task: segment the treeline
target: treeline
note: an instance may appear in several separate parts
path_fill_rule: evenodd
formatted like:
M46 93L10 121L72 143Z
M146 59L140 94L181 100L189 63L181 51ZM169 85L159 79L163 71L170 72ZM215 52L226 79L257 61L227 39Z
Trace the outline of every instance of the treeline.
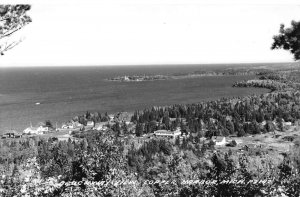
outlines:
M236 68L230 68L226 69L223 69L211 71L212 70L208 71L204 70L195 71L193 74L204 76L222 76L239 75L256 75L262 72L265 72L269 70L265 69L255 69L257 68L252 69Z
M232 87L251 87L266 88L271 90L272 91L281 91L289 89L292 90L292 89L299 90L300 88L299 79L299 71L298 69L294 69L288 70L285 69L281 70L266 70L255 74L258 76L258 79L250 80L246 80L234 83Z
M233 87L252 87L265 88L269 89L273 91L280 90L284 90L290 87L289 84L282 82L274 80L268 79L257 79L253 80L247 80L233 83Z
M85 114L73 117L73 119L72 120L76 122L76 121L80 123L80 124L87 125L88 120L89 121L93 121L94 123L101 122L105 122L110 120L110 118L107 112L106 111L103 115L103 113L97 112L92 113L88 111Z
M247 96L249 97L230 99L226 98L215 101L203 102L198 104L176 105L165 107L154 107L140 111L136 111L132 117L132 121L137 124L136 133L150 133L158 129L164 128L173 130L176 126L180 126L184 132L196 133L198 137L204 136L209 137L213 135L217 135L226 136L230 134L237 134L238 136L242 136L246 134L255 134L273 131L277 126L281 131L283 122L293 122L296 120L300 119L300 114L299 110L300 106L300 92L287 91L283 92L270 93L258 96Z
M270 72L263 72L256 74L258 75L260 80L270 80L281 81L286 82L287 80L285 75L278 72L274 72L268 71Z

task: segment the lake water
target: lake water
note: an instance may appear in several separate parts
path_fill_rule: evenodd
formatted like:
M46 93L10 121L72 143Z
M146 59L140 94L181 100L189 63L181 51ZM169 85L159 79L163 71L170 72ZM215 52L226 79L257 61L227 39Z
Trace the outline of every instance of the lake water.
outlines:
M253 78L253 76L220 76L158 81L130 82L118 82L106 81L107 78L126 75L143 74L149 75L158 74L189 73L194 72L206 66L189 65L191 66L138 66L116 67L72 67L56 68L52 67L40 68L0 68L0 132L10 129L14 129L22 131L32 123L33 125L46 120L50 120L55 124L56 121L59 127L62 122L69 120L74 116L88 111L95 112L93 111L113 113L120 111L133 111L137 109L141 110L147 107L186 103L193 103L225 97L233 97L264 93L269 91L265 89L251 88L233 88L232 84L237 81Z

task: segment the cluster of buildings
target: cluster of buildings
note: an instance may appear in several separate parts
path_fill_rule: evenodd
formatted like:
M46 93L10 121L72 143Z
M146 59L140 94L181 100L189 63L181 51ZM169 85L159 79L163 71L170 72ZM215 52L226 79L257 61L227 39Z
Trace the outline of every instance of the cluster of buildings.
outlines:
M73 132L87 130L106 131L113 125L117 122L124 123L128 126L128 130L135 132L135 127L136 125L131 122L130 123L131 117L127 112L121 112L116 114L112 114L108 116L108 120L105 122L95 122L91 120L87 121L85 125L82 124L77 121L72 120L62 124L61 128L55 127L57 128L51 128L41 123L38 126L34 127L31 125L23 131L23 134L41 135L53 132L68 131L69 134L72 134ZM177 127L175 131L167 130L158 130L154 131L151 135L152 136L174 140L178 138L182 141L183 138L187 137L183 131L183 134L180 128L181 127ZM215 145L220 146L226 145L228 143L225 137L215 137L211 140L215 142ZM8 132L1 137L4 138L18 138L23 136L15 132ZM293 125L291 122L286 122L282 121L284 127L289 127ZM259 124L263 127L268 123L265 121ZM184 119L179 120L186 125L186 120ZM170 118L170 121L176 121L176 118ZM275 121L272 122L276 129L276 125L277 125ZM294 124L300 125L300 121ZM209 121L213 122L216 120L212 119ZM230 117L226 117L226 119L230 119ZM202 129L204 133L206 129ZM201 123L203 126L204 124L202 121ZM143 137L149 137L149 135ZM202 139L205 141L207 139Z
M40 135L54 131L53 130L53 129L46 126L42 124L37 125L39 126L33 127L32 125L24 130L23 133L18 132L14 130L12 130L8 131L1 136L2 139L17 138L22 138L24 134L27 135L35 134L36 135Z
M1 138L3 139L12 138L22 138L22 134L17 132L13 130L9 131L7 133L3 134Z
M40 135L46 133L48 133L50 130L50 128L46 126L42 125L35 127L31 126L27 128L22 132L25 134L33 134Z
M154 131L154 133L149 136L156 136L155 137L167 139L173 142L175 142L175 141L178 137L180 141L181 144L183 139L183 138L187 137L183 132L182 134L180 127L177 127L175 131L165 130L160 130ZM213 136L211 140L214 142L216 146L224 146L231 142L232 141L225 138L227 137L219 136ZM204 141L204 142L208 143L210 140L204 137L200 138L200 141ZM144 137L147 137L148 135L145 134Z
M112 125L115 124L115 120L114 122L115 116L113 115L109 115L109 121L105 122L99 122L95 123L94 121L87 121L86 125L84 125L78 122L79 121L74 121L72 120L62 124L61 128L58 128L56 125L56 128L51 128L42 123L35 127L31 125L23 131L23 134L32 135L41 135L53 132L68 131L70 135L73 131L89 130L93 130L104 131L108 129L108 124ZM121 117L121 116L119 113L118 115Z
M61 128L62 129L69 129L82 128L83 125L78 122L70 121L71 122L64 123Z
M69 131L69 134L72 134L73 131L90 130L104 131L108 129L107 124L108 126L108 122L98 122L96 123L92 121L87 121L86 125L84 125L78 122L71 121L62 125L61 129L58 129L58 131Z

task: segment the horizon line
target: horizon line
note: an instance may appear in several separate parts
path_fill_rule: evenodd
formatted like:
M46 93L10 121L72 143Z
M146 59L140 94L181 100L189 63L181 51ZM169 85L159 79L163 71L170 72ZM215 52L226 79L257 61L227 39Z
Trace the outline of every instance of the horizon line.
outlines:
M52 68L57 68L76 67L126 67L145 66L188 66L207 65L226 65L231 64L229 65L248 64L282 64L287 63L291 64L295 63L299 63L300 61L278 61L274 62L270 61L271 62L238 62L218 63L170 63L164 63L144 64L99 64L77 65L43 65L39 66L37 65L33 65L27 66L29 65L19 66L0 66L0 70L2 68L43 68L43 67L47 68L51 67Z

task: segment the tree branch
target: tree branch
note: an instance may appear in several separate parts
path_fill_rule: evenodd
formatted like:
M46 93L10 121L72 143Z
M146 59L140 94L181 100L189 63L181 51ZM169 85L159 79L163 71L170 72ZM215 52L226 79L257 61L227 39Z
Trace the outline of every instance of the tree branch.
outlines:
M4 35L0 37L0 39L4 39L2 38L7 37L16 32L23 28L25 25L21 26L14 30L9 32L10 31L8 31L3 34ZM8 33L7 34L7 32L8 32Z
M3 53L13 48L23 41L23 39L18 40L20 41L13 42L9 44L6 42L5 46L2 50L1 47L0 45L0 54L3 55L5 54Z

